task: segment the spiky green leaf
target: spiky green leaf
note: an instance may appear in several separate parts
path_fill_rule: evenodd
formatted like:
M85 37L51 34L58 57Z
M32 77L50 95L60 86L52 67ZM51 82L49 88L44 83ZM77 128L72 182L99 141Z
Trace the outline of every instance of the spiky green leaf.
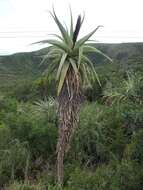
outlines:
M57 40L46 40L46 43L52 44L53 45L65 51L65 52L69 52L70 50L68 46L63 42L61 42Z
M63 40L64 39L60 36L56 34L48 34L55 37L61 40L62 42Z
M61 23L58 18L54 10L54 7L53 9L53 15L50 11L50 13L55 21L55 22L57 25L60 31L65 42L65 43L71 47L72 47L72 42L70 36L69 37L68 32Z
M62 68L65 63L65 61L67 57L67 53L64 53L62 56L61 60L60 61L60 62L57 73L56 80L58 80L61 73Z
M95 75L95 77L101 87L101 84L97 73L93 64L88 57L84 56L83 57L84 61L85 61L89 64L92 69L92 71Z
M69 59L75 73L77 76L78 70L77 66L74 60L70 58L71 59Z
M70 16L71 20L70 27L70 36L72 40L73 38L73 32L74 34L73 27L73 17L72 12L70 7Z
M107 59L111 62L113 62L111 58L96 48L90 45L84 45L83 50L84 53L88 53L92 52L97 53L101 55Z
M82 64L83 70L82 68L83 74L83 80L85 81L82 81L86 84L87 82L88 86L92 87L91 86L91 85L88 75L87 70L85 64Z
M69 66L69 62L66 62L63 66L62 68L60 77L58 85L58 90L57 94L59 95L62 89L66 76Z
M79 49L78 62L78 70L79 68L81 63L83 51L83 47L81 46Z

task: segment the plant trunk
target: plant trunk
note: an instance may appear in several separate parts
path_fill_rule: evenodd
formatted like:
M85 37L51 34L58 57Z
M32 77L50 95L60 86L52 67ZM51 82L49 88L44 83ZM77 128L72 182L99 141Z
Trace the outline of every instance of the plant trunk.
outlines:
M80 82L79 77L74 74L74 72L69 71L60 94L58 98L58 105L59 125L59 130L57 146L57 180L59 185L61 186L63 185L64 173L64 161L65 153L68 152L71 140L73 136L74 132L78 125L79 119L79 114L81 102L81 97Z
M58 185L61 186L62 186L63 182L64 174L64 152L63 148L59 148L61 149L58 149L57 156L57 175Z

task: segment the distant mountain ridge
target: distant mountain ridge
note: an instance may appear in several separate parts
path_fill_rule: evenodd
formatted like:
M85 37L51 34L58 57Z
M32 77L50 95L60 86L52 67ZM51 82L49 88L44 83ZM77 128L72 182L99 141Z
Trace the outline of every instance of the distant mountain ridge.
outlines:
M32 52L18 53L11 55L4 56L0 56L0 87L7 85L10 86L16 82L22 80L34 79L40 75L42 71L42 70L39 66L40 61L41 63L41 55L43 55L46 51L47 53L47 48L44 48L44 49ZM131 60L137 60L142 63L143 63L143 43L131 43L111 44L99 44L94 44L94 47L95 46L109 56L116 62L123 63L125 64ZM103 61L98 56L94 54L93 56L92 54L92 58L96 60L96 63L99 63Z

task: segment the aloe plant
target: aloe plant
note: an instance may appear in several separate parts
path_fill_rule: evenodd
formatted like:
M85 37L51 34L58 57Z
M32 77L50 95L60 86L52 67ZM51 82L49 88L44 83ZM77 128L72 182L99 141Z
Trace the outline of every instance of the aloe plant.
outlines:
M63 181L64 171L64 158L65 154L68 150L74 132L78 125L79 119L79 113L83 95L82 90L84 85L91 85L91 80L96 79L100 83L99 79L94 66L90 59L88 58L87 54L91 52L95 52L100 54L111 61L111 59L99 50L92 46L89 40L92 35L98 30L100 26L99 26L81 39L78 39L79 33L84 20L84 16L79 15L74 30L72 13L70 10L70 17L71 21L69 30L61 23L54 10L50 13L59 29L61 34L60 36L55 34L56 40L54 39L40 41L40 43L46 43L50 44L49 50L48 54L44 56L43 62L47 62L48 67L46 70L48 75L53 74L53 72L57 82L57 92L58 108L59 126L58 131L59 129L59 135L57 145L57 172L58 184L62 185Z

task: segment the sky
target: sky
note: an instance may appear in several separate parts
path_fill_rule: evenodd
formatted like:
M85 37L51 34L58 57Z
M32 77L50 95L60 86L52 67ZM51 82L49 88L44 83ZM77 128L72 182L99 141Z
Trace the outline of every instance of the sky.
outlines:
M85 20L81 34L81 37L100 25L104 26L97 31L92 38L98 42L111 43L134 42L143 42L143 25L142 23L143 13L142 9L143 5L143 0L0 0L0 54L9 54L17 52L28 51L32 51L37 49L42 48L42 46L36 45L31 45L32 43L52 37L48 34L58 33L57 28L48 11L52 11L52 6L54 6L59 19L61 19L63 23L69 24L70 17L69 12L69 6L70 4L73 14L75 21L78 14L83 14L85 11Z

